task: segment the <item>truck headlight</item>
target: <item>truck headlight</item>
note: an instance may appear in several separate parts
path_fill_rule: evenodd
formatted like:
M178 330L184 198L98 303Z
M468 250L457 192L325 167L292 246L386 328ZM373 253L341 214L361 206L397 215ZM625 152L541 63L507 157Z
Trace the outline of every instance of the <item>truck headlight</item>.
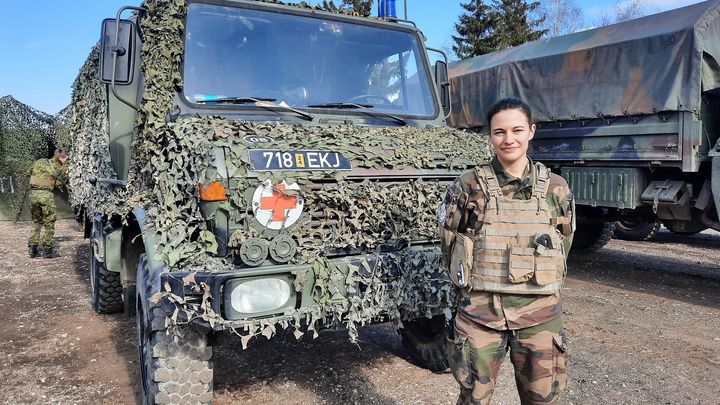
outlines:
M247 281L241 281L233 286L231 282L229 286L232 290L230 294L230 303L233 310L238 313L243 314L257 314L264 313L278 309L286 305L292 296L292 290L290 284L285 280L278 278L263 278Z

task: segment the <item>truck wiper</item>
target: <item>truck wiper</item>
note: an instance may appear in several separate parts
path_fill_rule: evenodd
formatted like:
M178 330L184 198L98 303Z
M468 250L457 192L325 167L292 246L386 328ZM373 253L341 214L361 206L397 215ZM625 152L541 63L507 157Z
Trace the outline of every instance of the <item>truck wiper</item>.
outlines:
M372 109L373 105L365 104L361 104L349 102L336 102L334 103L329 103L308 105L307 108L325 108L348 109L360 109L367 113L371 115L382 116L390 118L398 123L403 126L407 125L407 122L403 119L394 115L385 112Z
M245 104L254 103L262 101L267 102L273 102L277 100L274 98L248 97L217 97L215 98L210 98L198 100L195 100L195 103L201 104L210 103L218 103L241 104Z
M255 103L258 107L262 107L276 112L281 111L289 111L297 114L309 121L313 121L314 116L310 114L288 106L272 103L277 100L274 98L261 98L242 96L244 97L221 97L210 99L198 100L194 102L202 104L211 103L245 104Z

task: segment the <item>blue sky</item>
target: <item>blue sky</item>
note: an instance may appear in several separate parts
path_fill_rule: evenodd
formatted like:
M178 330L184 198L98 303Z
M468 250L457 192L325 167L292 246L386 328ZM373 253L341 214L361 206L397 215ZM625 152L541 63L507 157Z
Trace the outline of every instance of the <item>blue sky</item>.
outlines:
M0 52L3 56L0 62L0 96L11 94L17 99L42 111L54 114L69 103L72 83L87 54L99 37L100 23L103 18L113 17L122 5L139 5L141 0L4 0L0 17ZM416 22L428 39L427 46L439 48L449 48L452 43L451 36L454 32L454 25L462 11L460 4L463 0L408 0L408 17ZM588 27L599 18L603 11L612 9L613 1L591 0L574 0L583 10ZM663 11L698 2L698 0L647 0L653 11ZM398 12L402 11L402 0L398 0Z

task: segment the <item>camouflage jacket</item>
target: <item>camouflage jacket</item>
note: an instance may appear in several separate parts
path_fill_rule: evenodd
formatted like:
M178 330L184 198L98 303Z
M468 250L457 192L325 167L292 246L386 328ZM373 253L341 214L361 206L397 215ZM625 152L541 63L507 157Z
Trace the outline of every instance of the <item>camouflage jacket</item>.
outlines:
M518 329L525 328L549 321L561 313L561 309L559 292L552 295L523 295L492 293L462 289L456 315L496 330ZM480 229L486 202L485 197L480 190L473 170L465 173L450 186L440 208L439 231L443 253L448 259L456 233L465 233L469 229ZM574 217L574 203L572 195L565 180L556 174L552 174L548 191L547 201L554 215L568 218L568 225L559 225L559 229L565 238L563 242L566 257L569 251L575 226ZM494 158L491 163L504 195L515 199L526 200L530 198L535 177L535 166L529 158L523 179L513 176L505 171L498 160Z
M30 186L34 189L52 190L56 188L60 188L67 183L67 168L55 157L48 159L39 159L35 161L29 171L30 179Z

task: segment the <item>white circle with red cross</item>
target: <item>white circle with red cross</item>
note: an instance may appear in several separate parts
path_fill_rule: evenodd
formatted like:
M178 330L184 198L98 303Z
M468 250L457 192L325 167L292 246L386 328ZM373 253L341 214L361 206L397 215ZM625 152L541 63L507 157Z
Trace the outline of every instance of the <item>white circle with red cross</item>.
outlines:
M279 184L273 184L270 180L266 180L265 183L257 187L253 196L253 212L256 219L260 224L271 230L278 230L289 227L298 221L303 211L303 198L297 193L286 194L287 190L301 190L297 183L288 184L284 181Z

